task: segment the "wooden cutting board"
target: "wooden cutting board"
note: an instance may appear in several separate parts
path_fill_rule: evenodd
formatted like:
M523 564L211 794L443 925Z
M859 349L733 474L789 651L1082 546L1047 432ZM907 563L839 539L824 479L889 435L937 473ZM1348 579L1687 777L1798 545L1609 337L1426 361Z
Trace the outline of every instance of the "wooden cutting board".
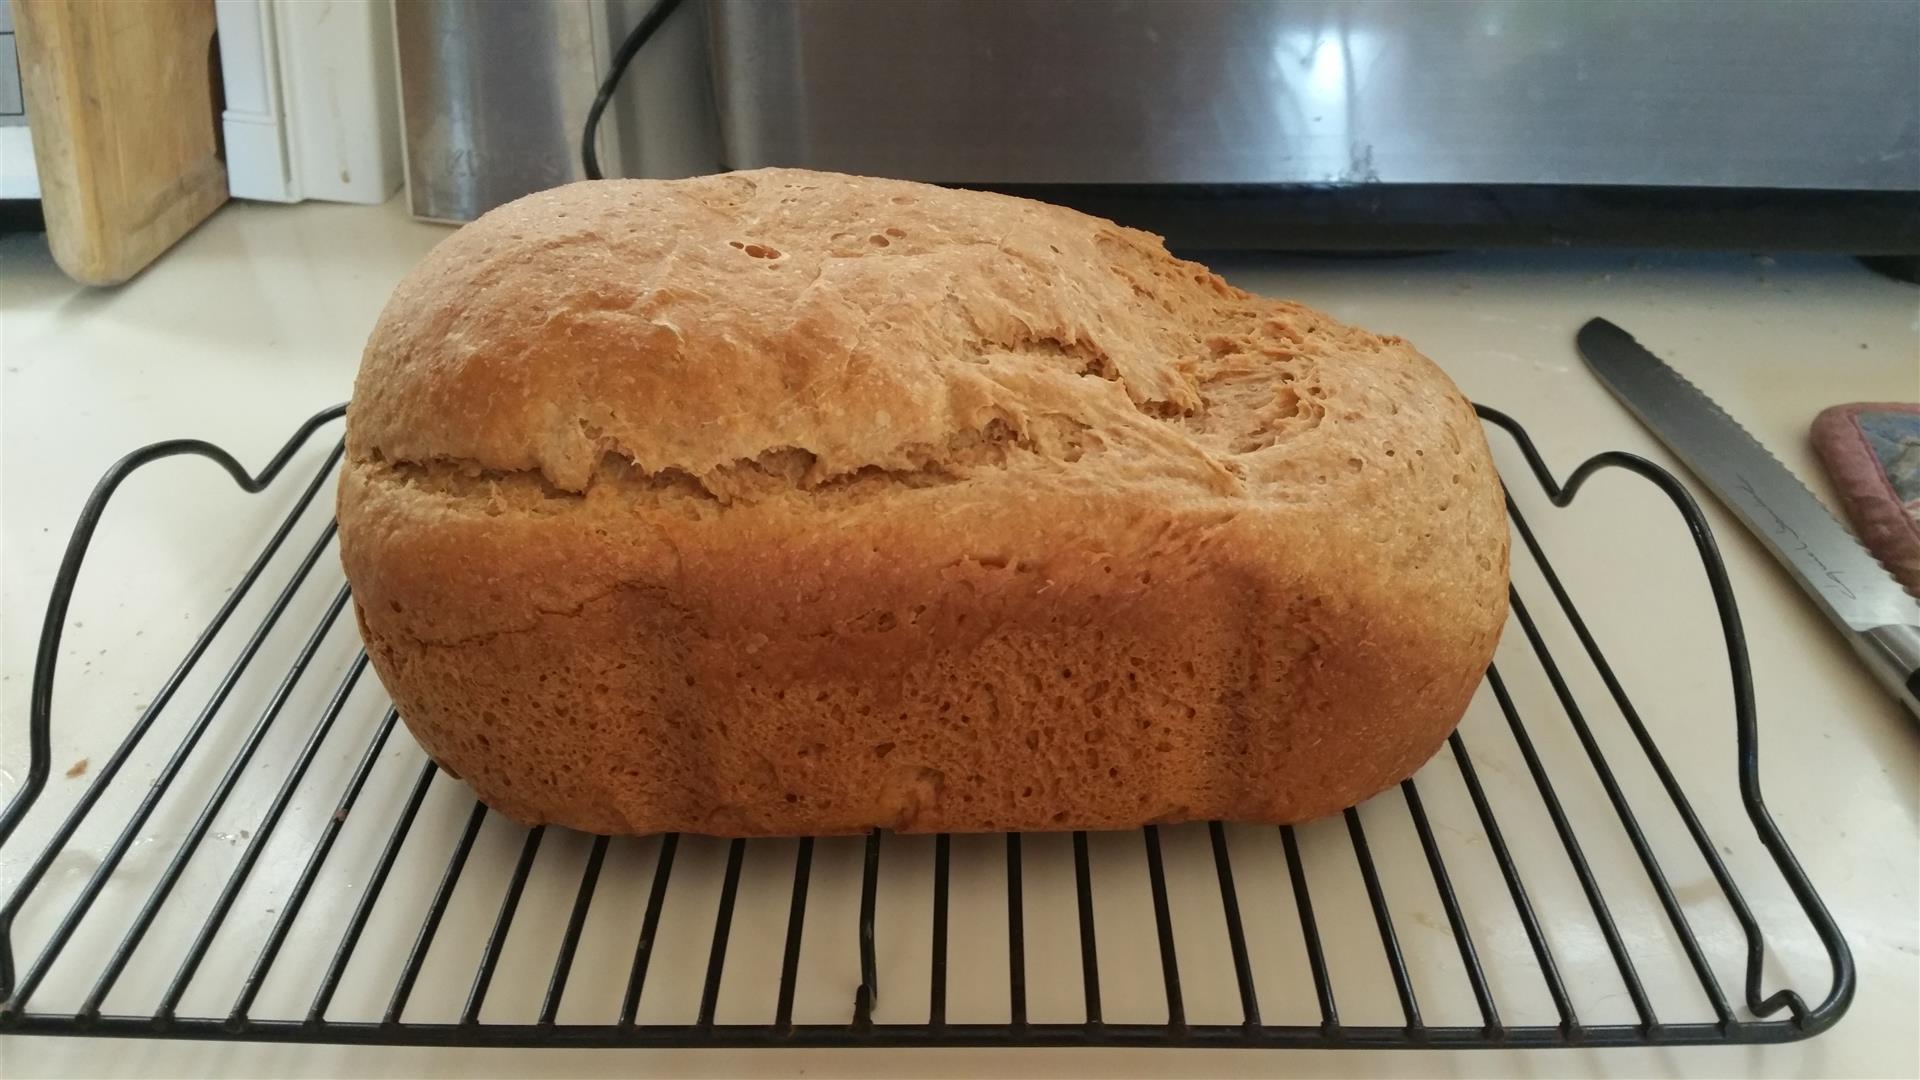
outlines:
M54 260L72 277L86 284L114 284L133 276L227 199L228 185L220 148L220 110L214 0L13 0L22 85L40 183L43 210Z

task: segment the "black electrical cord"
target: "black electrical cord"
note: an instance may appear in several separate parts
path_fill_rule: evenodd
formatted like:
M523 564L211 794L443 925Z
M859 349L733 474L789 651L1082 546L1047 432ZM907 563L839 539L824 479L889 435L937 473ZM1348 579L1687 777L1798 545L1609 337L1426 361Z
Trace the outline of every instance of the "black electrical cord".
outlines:
M602 81L586 117L580 150L583 170L587 179L603 179L595 145L598 125L625 71L637 53L655 33L659 27L681 4L682 0L658 0L629 33L613 56L610 67Z

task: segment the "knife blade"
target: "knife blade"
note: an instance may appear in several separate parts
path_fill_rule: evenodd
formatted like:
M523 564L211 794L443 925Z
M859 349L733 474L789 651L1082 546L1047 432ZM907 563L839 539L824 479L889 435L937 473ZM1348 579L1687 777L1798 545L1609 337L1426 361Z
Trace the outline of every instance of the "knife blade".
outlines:
M1580 328L1575 343L1591 370L1763 543L1790 572L1828 618L1843 630L1868 666L1916 717L1920 717L1920 602L1908 594L1782 463L1709 397L1612 322L1596 317Z

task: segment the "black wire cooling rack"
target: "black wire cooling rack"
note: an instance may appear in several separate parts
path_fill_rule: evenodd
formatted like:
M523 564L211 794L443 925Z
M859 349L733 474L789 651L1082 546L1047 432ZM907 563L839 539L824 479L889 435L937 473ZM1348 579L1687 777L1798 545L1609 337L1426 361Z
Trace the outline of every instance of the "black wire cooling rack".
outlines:
M1717 606L1731 675L1738 800L1717 789L1699 813L1511 497L1511 523L1607 699L1588 708L1517 588L1511 611L1556 716L1527 715L1498 666L1488 672L1476 748L1498 735L1525 813L1477 767L1464 728L1417 778L1333 820L1275 830L1217 823L1120 834L724 841L680 836L614 840L504 823L412 749L350 639L332 691L301 691L350 598L332 579L330 518L304 553L281 552L339 466L337 445L158 691L64 815L43 807L48 836L14 837L51 775L54 674L76 579L102 513L121 483L147 463L183 453L213 459L247 492L264 492L344 406L310 418L256 477L220 448L193 439L158 443L121 459L92 492L66 551L46 614L32 688L29 774L0 819L0 844L12 889L0 913L0 1032L349 1043L590 1046L1109 1045L1247 1047L1528 1047L1777 1042L1809 1037L1838 1021L1854 994L1854 966L1841 934L1773 822L1760 790L1754 698L1742 628L1721 559L1700 510L1672 475L1632 454L1601 453L1558 483L1521 427L1490 408L1481 417L1510 436L1554 506L1565 507L1596 472L1623 468L1658 487L1686 521ZM1817 1005L1783 983L1753 909L1705 821L1745 817L1761 850L1746 862L1802 916L1803 953L1831 973ZM189 713L170 753L142 745L218 639L238 642L234 660ZM312 579L321 613L280 676L253 686L252 666ZM169 794L188 805L171 858L136 876L126 867ZM253 631L220 635L270 568L295 564ZM270 760L283 771L246 810L251 827L220 834L234 798ZM255 756L289 713L312 717L299 748ZM1647 975L1654 938L1672 948L1681 1002ZM202 799L175 789L184 769L226 758ZM152 973L157 993L124 1008L130 964ZM1457 826L1427 808L1441 786L1460 794ZM456 943L478 951L437 978L423 974ZM345 783L319 789L315 761L338 757ZM1625 842L1611 865L1592 855L1599 831ZM255 879L267 850L285 874L268 888ZM955 973L971 965L964 984L988 1006L961 1008ZM1680 851L1697 880L1676 887L1668 871ZM1706 904L1727 923L1725 933L1696 932ZM1616 711L1626 733L1603 731L1588 715ZM1596 791L1582 812L1566 792L1576 781ZM539 979L499 978L506 955ZM292 941L312 950L309 961L280 964ZM1385 965L1372 993L1352 971ZM569 849L564 870L543 859L542 847ZM607 927L630 913L638 932L624 938ZM1114 930L1117 909L1139 913L1134 929ZM1623 780L1622 746L1646 782ZM1400 855L1377 857L1390 832L1404 842ZM463 902L474 933L449 931ZM535 893L550 897L550 913L526 915ZM262 1008L264 986L296 1005ZM61 1005L43 1005L55 980L68 987ZM1539 897L1555 876L1567 884L1551 903ZM357 758L338 747L358 727ZM1715 966L1738 975L1737 999ZM414 904L397 878L418 879ZM1586 1004L1592 986L1618 988ZM19 918L42 911L29 935Z

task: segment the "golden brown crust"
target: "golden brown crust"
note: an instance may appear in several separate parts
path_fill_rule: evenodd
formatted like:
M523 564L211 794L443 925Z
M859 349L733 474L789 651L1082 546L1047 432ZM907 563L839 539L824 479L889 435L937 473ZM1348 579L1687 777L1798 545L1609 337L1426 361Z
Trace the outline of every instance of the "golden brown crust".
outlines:
M425 749L511 816L598 831L748 834L1121 827L1182 818L1300 821L1361 800L1413 772L1452 730L1489 658L1506 609L1507 532L1499 487L1473 410L1435 367L1403 342L1347 328L1309 309L1240 292L1141 233L1037 202L895 182L772 169L689 181L576 183L498 209L441 244L398 289L372 335L354 393L339 511L343 554L373 664Z

